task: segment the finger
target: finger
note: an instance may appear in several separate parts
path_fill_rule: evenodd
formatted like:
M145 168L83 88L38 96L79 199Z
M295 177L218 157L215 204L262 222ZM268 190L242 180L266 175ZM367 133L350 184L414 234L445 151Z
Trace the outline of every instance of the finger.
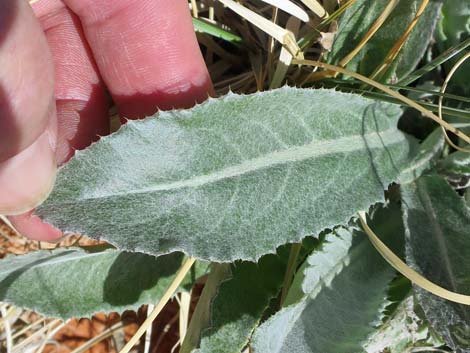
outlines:
M206 99L211 88L210 79L196 40L186 0L63 0L80 18L86 37L103 78L116 104L121 115L130 118L144 117L153 113L158 109L169 109L175 107L188 107Z
M0 214L9 215L21 214L35 207L46 198L53 186L56 165L54 156L54 152L50 145L51 135L47 130L29 147L24 150L14 157L0 163Z
M107 116L108 105L105 87L100 77L89 48L84 38L79 19L59 0L41 0L33 5L34 12L40 21L51 50L55 66L55 96L57 108L58 128L58 134L56 154L57 161L60 165L71 158L76 150L85 148L100 135L106 135L109 131L109 120ZM49 224L45 223L38 217L29 212L9 219L20 233L32 239L46 241L56 240L62 237L61 231Z
M55 173L54 149L55 139L55 107L53 97L53 67L50 53L38 22L26 1L6 0L0 2L0 214L16 214L32 208L42 201L50 190Z
M59 0L42 0L34 3L33 8L37 17L41 23L52 53L55 67L55 96L57 108L58 126L57 159L58 163L62 164L72 157L75 150L84 148L97 139L98 135L102 136L109 133L108 104L105 87L92 56L91 51L85 39L79 19Z
M62 238L63 234L60 230L49 224L42 221L39 217L34 215L33 210L21 215L7 217L17 231L22 235L26 236L33 240L43 241L47 241L51 242L56 241Z

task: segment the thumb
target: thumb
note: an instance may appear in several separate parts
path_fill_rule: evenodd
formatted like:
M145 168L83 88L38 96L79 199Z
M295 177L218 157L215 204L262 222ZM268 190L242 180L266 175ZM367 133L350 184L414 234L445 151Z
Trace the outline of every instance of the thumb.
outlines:
M8 215L19 214L35 207L46 198L52 186L56 170L54 153L56 136L55 129L54 74L52 60L44 34L28 3L24 0L2 0L0 4L0 214Z

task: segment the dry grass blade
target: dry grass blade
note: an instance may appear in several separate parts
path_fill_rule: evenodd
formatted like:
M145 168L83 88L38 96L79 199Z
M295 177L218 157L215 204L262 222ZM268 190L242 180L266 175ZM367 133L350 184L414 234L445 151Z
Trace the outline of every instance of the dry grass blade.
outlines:
M7 217L0 214L0 220L4 222L10 229L18 235L20 235L20 234L17 229L13 226Z
M417 23L419 19L424 12L430 0L422 0L417 12L413 19L407 27L403 34L389 51L382 64L374 71L370 77L372 79L376 79L381 77L386 71L390 65L397 56L404 45L410 34L413 29Z
M12 351L13 343L12 332L9 318L8 317L7 305L2 305L0 309L1 314L3 319L5 331L6 340L6 351L7 353L11 353Z
M301 8L289 0L260 0L275 7L299 19L304 22L308 22L309 21L309 17L307 13Z
M441 120L442 118L442 110L444 94L447 88L447 86L453 76L457 70L470 56L470 52L469 52L463 56L457 61L450 71L445 80L442 86L440 91L441 95L439 96L438 105L438 115ZM442 127L444 135L447 142L454 148L459 151L470 153L470 149L463 148L455 144L449 137L446 130Z
M328 17L328 14L324 7L316 0L301 0L304 5L306 6L314 13L319 17L323 19L324 18Z
M30 336L25 339L13 347L13 352L23 352L26 346L27 346L33 342L33 341L38 340L47 332L49 332L54 329L62 326L62 324L61 320L53 320L40 329L35 332Z
M384 10L371 27L366 33L357 46L338 63L338 66L345 67L357 54L366 44L380 28L391 13L397 4L398 4L399 0L390 0ZM310 77L310 80L315 81L323 79L331 76L336 77L339 72L327 70L325 71L316 73ZM352 5L353 1L347 4Z
M265 18L259 15L253 11L232 0L219 0L222 4L229 8L233 11L275 39L288 49L291 54L296 57L300 51L300 49L292 32L289 31L277 25Z
M377 250L390 265L416 285L433 294L440 297L453 302L466 305L470 305L470 296L465 295L453 292L443 288L430 281L412 269L388 248L378 237L367 224L365 211L359 212L359 217L361 224L369 239Z
M347 65L357 54L379 29L385 21L389 16L397 4L398 4L399 0L390 0L384 10L371 27L356 47L347 55L340 61L338 65L343 67Z
M453 133L466 142L470 144L470 137L465 134L444 120L440 118L414 101L391 89L386 86L359 74L339 66L332 65L317 61L311 60L304 60L294 59L292 63L302 65L307 65L315 67L321 67L332 72L335 72L345 74L355 78L363 82L380 90L397 99L409 106L414 108L421 112L423 115L433 120L447 130Z
M190 311L191 297L191 293L186 292L182 292L178 301L180 309L179 310L179 329L180 341L182 342L187 332L189 321Z
M123 322L120 322L110 327L106 330L105 330L98 335L89 340L85 343L74 350L70 353L82 353L86 351L98 343L113 335L115 331L119 330L125 326Z
M198 10L196 0L190 0L191 10L192 15L194 18L198 18Z
M275 42L271 36L268 39L268 44L267 48L268 48L267 58L266 69L266 73L267 77L272 78L273 61L275 45ZM271 15L272 22L276 24L279 16L279 12L277 7L272 8L272 17ZM295 19L300 22L297 18ZM282 49L285 50L284 46Z
M26 333L32 329L36 326L42 323L46 320L45 318L41 318L41 319L35 321L23 328L19 331L17 332L13 335L13 339L15 339L21 336Z
M293 57L289 51L284 47L282 47L280 54L278 63L274 74L270 84L270 89L274 89L280 87L287 73L288 69L291 64ZM296 34L298 33L300 26L300 21L292 16L287 22L286 28Z
M178 319L179 317L178 312L177 314L173 316L170 320L168 320L162 331L162 333L155 342L152 348L152 352L160 352L159 348L161 343L163 342L166 336L169 332L171 328L175 323ZM178 340L175 345L172 349L180 344L179 340Z
M142 336L146 332L149 325L151 325L163 308L173 295L196 260L193 258L189 258L181 267L172 283L170 285L154 309L127 344L123 348L119 353L128 353L134 346Z
M144 348L143 353L148 353L150 352L151 342L151 338L153 330L153 325L149 325L146 331L145 336ZM154 309L155 307L153 304L149 304L147 307L147 316L149 316Z
M54 328L48 331L48 332L44 338L40 346L37 350L36 353L42 353L46 345L53 336L67 324L65 323L61 323L61 324Z
M308 49L311 45L315 43L318 37L319 31L325 30L325 28L336 20L351 6L355 3L356 0L348 0L342 4L337 10L331 13L328 17L324 18L318 26L316 26L316 30L311 31L304 36L299 40L299 45L303 51Z

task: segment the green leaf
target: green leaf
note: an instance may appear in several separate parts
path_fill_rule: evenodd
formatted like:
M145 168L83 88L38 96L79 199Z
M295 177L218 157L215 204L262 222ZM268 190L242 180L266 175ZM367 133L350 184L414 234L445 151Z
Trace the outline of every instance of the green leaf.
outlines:
M465 40L470 38L470 8L468 1L456 0L445 0L442 9L442 17L437 28L436 34L437 46L442 52L451 47L456 45ZM470 93L470 89L468 85L468 77L470 77L470 63L467 61L460 67L458 72L450 82L448 91L459 93L466 96ZM461 56L460 55L446 62L444 66L447 73Z
M470 176L470 153L461 151L456 151L445 158L440 164L440 168L450 173L462 175L466 176Z
M0 261L0 301L8 302L20 307L28 308L48 316L58 317L65 320L74 317L89 317L98 312L135 310L143 304L156 303L166 290L174 278L176 272L181 265L184 257L180 252L159 257L136 253L123 252L112 249L99 251L94 247L90 248L63 248L51 251L40 251L18 256L11 255ZM207 269L207 264L200 263L195 273L186 279L182 286L189 286Z
M368 76L382 63L390 49L401 36L415 15L421 0L400 1L386 21L363 48L347 66L351 70ZM373 24L383 11L389 0L356 0L354 4L349 8L341 18L337 34L331 52L328 57L328 62L336 64L356 47ZM423 55L428 45L438 18L441 5L441 1L430 1L427 7L395 61L389 76L400 78L410 73L419 62Z
M447 44L447 46L454 45L467 38L469 38L470 32L470 8L466 1L454 0L446 0L443 5L442 10L442 17L439 22L438 33L438 41L439 45L443 45Z
M224 40L229 42L236 43L242 42L242 38L209 22L202 19L196 18L192 18L193 25L196 32L205 33L210 35Z
M413 306L413 299L410 295L404 301L399 304L397 309L391 317L376 331L370 336L364 348L365 352L370 353L386 353L421 352L427 352L426 348L437 348L443 345L443 342L435 337L427 324L414 313ZM435 350L429 350L430 353Z
M261 319L270 302L279 292L287 265L280 257L271 254L262 257L258 263L246 262L237 262L231 266L232 274L231 278L221 284L210 308L210 326L203 331L200 348L194 351L198 353L239 353L248 342L254 329L258 326Z
M298 242L306 236L318 234L324 229L347 223L356 212L383 200L383 191L409 164L415 153L416 141L395 128L402 111L396 105L376 102L359 96L328 90L286 88L244 96L230 94L221 99L211 100L190 110L163 112L156 117L130 122L115 134L104 138L86 150L77 152L74 158L60 170L53 193L36 211L41 217L65 231L84 234L105 240L121 249L157 255L177 251L216 262L229 262L237 259L254 260L288 242Z
M409 85L433 70L437 67L445 63L454 56L459 54L470 46L470 38L469 38L448 48L423 66L418 69L411 74L401 79L397 84L401 86L404 85ZM465 76L464 74L460 76Z
M200 343L201 335L202 331L211 326L211 306L222 282L230 280L232 274L231 269L231 264L227 263L212 263L210 272L207 278L202 292L198 300L197 305L191 318L186 335L180 349L180 353L188 353L193 351Z
M403 214L406 231L406 258L409 265L430 280L450 290L464 294L470 293L470 259L466 251L470 246L470 211L463 198L456 193L443 178L434 175L421 177L413 183L402 185ZM417 299L423 310L425 315L437 332L442 335L448 345L460 352L470 352L470 307L449 302L418 288L414 288Z
M420 145L418 151L409 168L403 170L399 178L400 183L404 183L411 182L418 178L422 174L436 165L442 153L442 151L445 145L445 140L441 128L436 128L432 133L428 135Z
M253 336L253 353L276 353L280 352L299 353L304 352L341 353L362 352L362 344L381 322L384 308L388 304L387 295L388 285L394 276L395 272L372 246L367 237L362 231L354 231L340 228L326 236L325 243L306 260L292 286L292 291L305 293L300 297L290 297L290 304L274 315L259 327ZM403 232L399 208L390 206L386 209L378 211L374 216L374 228L387 239L400 242L400 236Z
M460 189L470 186L470 153L461 151L457 151L449 155L439 163L439 170L441 174L443 174L450 183Z

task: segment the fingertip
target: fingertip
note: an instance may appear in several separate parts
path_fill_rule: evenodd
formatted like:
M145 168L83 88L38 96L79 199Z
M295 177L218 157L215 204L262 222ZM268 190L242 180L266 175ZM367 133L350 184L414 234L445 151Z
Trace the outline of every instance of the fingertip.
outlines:
M62 239L64 235L60 230L50 224L43 221L31 211L30 211L20 215L7 217L13 226L21 235L25 236L30 239L34 240L52 242L56 242Z
M54 183L56 172L54 141L54 136L47 130L29 147L14 157L0 163L0 184L1 188L0 197L0 214L7 215L15 215L23 213L34 208L46 199L52 188Z

